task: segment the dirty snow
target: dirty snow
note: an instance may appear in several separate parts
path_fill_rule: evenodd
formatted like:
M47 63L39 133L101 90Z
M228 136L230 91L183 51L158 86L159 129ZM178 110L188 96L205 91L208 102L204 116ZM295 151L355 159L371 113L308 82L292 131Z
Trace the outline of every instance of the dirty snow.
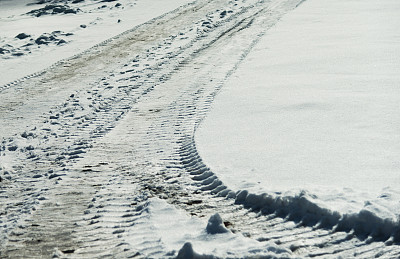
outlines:
M25 76L42 70L59 61L80 53L91 47L148 21L191 1L187 0L156 0L148 1L130 0L108 1L84 1L74 4L69 1L68 6L81 10L75 14L71 13L60 13L48 15L43 15L39 17L27 14L30 10L45 8L51 2L35 5L31 4L39 1L26 0L22 1L2 0L0 4L0 48L3 49L4 55L0 50L1 70L0 85L6 84ZM30 35L22 40L15 37L22 33ZM40 37L46 37L41 44Z
M29 79L41 76L40 70L49 71L48 67L70 66L69 59L64 63L59 62L83 52L97 44L107 44L111 38L136 26L185 4L190 1L139 1L112 1L45 1L39 5L29 1L0 1L0 12L1 78L3 102L1 106L3 119L0 168L1 174L1 209L6 212L0 220L2 231L0 238L4 250L8 242L19 241L10 239L10 235L22 236L27 227L37 226L49 239L58 240L68 236L52 230L71 219L63 219L64 214L57 211L64 206L71 215L75 215L74 231L80 231L83 224L85 231L93 231L90 226L107 229L94 235L99 239L115 235L120 239L124 232L125 242L144 254L151 253L146 251L148 243L142 241L147 235L155 245L156 253L169 257L187 253L223 257L261 256L265 255L291 257L290 249L282 248L271 242L260 243L239 233L235 234L225 227L221 216L213 214L209 221L191 216L159 199L145 197L142 205L136 205L141 196L137 194L137 186L130 182L129 186L121 186L122 174L113 189L103 188L99 191L92 188L114 180L115 170L107 168L108 163L88 151L93 150L93 139L107 133L121 118L128 106L136 102L135 96L146 95L151 89L141 89L142 84L128 86L124 81L139 77L156 69L165 55L180 55L181 46L198 49L207 47L207 42L196 45L191 42L200 39L199 34L212 30L218 23L231 15L238 4L230 3L230 11L210 9L206 21L202 20L181 31L179 35L165 35L164 42L149 42L153 52L158 49L164 53L153 53L149 56L148 51L125 64L114 64L110 69L116 69L118 73L99 77L99 72L94 72L80 81L64 82L62 89L41 93L40 83L30 85ZM73 253L87 253L84 247L91 246L87 240L82 247L65 248L67 242L56 247L46 247L41 253L59 257ZM120 225L109 225L131 216L136 223L126 230ZM123 213L129 206L136 206L136 214ZM109 133L110 143L114 143L122 137ZM96 172L96 168L102 167L102 173L90 176L90 172ZM78 237L78 241L92 238L90 234ZM18 94L22 103L12 103ZM109 197L105 205L103 199L112 194L116 197ZM39 224L28 223L39 219ZM29 251L25 251L19 255L28 255ZM27 246L21 237L22 246ZM109 112L100 117L102 111ZM31 241L41 243L40 239ZM125 97L119 97L123 91ZM20 87L22 81L25 88ZM103 142L97 150L101 150Z

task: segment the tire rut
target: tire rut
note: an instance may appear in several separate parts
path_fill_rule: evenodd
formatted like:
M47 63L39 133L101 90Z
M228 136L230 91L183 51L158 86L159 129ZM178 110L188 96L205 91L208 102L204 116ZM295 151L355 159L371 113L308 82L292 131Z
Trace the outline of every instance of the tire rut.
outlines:
M298 256L311 257L341 256L350 257L357 255L364 257L397 257L398 246L369 237L362 238L352 229L336 229L330 225L312 224L303 217L294 217L273 205L269 209L253 207L247 193L235 193L225 186L203 162L197 152L194 140L195 131L211 107L213 100L229 77L266 31L276 23L284 14L297 7L303 1L289 0L285 1L255 1L238 7L229 1L217 1L197 2L155 20L149 25L165 26L186 19L197 23L173 28L144 45L127 40L120 53L128 56L119 66L115 66L99 80L94 76L88 79L84 89L72 88L65 92L62 104L52 105L51 99L47 104L49 110L37 127L4 140L2 152L16 164L21 161L29 161L7 172L13 176L2 187L2 199L13 197L1 210L3 221L14 225L2 240L8 241L2 247L1 258L19 258L66 257L70 258L101 257L176 257L176 252L166 251L161 241L149 232L150 226L145 213L150 197L159 197L197 217L208 217L218 211L230 230L261 242L272 241ZM123 38L141 31L137 28L104 43L98 54L109 53L109 49ZM53 80L66 78L55 71L61 69L57 66L46 73ZM76 64L86 64L90 51L76 58ZM222 18L218 7L230 8L233 12ZM8 149L14 146L24 151L17 155ZM41 147L33 150L25 149L37 141ZM112 62L121 62L121 55L116 55ZM44 79L38 76L37 83ZM79 77L70 82L76 83Z

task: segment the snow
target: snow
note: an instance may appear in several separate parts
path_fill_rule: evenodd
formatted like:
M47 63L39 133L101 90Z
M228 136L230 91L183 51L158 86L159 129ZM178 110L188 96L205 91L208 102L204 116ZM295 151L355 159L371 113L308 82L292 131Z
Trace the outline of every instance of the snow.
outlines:
M168 251L166 255L175 256L184 252L187 254L207 255L221 258L232 257L239 258L252 255L263 256L278 256L290 258L290 252L284 249L278 247L272 243L260 243L254 240L249 239L240 234L234 234L223 227L222 219L218 214L212 215L208 222L203 219L196 218L188 216L187 214L162 200L153 197L143 208L140 216L144 219L135 223L138 224L144 224L143 229L146 229L147 234L158 238L163 247L163 251ZM209 227L211 223L213 226Z
M200 155L204 161L225 185L234 190L246 190L255 194L267 193L293 197L304 190L314 196L313 202L342 214L356 213L362 209L369 209L378 215L396 221L400 211L398 187L400 183L400 105L399 75L400 61L400 21L399 16L400 2L391 0L380 1L374 0L360 1L327 0L321 1L309 0L281 20L279 24L268 32L228 81L216 99L211 112L202 123L196 134L196 141Z
M115 8L116 2L105 3L100 1L86 1L76 4L70 4L71 7L80 8L81 12L73 14L45 15L38 17L25 14L32 9L44 8L45 4L39 5L26 5L36 1L28 0L22 1L2 0L0 4L0 48L8 44L18 49L16 53L24 53L17 57L10 55L1 59L0 78L0 86L9 83L22 77L42 70L59 61L73 56L82 52L95 45L157 17L182 5L192 2L191 0L153 0L149 1L131 0L119 0L120 6ZM55 44L46 45L22 47L46 33L50 34L55 31L60 31L64 33L72 33L72 35L62 37L67 43L60 46ZM23 40L14 38L20 33L26 33L32 37Z
M75 221L73 225L74 232L82 228L95 233L73 239L87 240L83 247L66 248L63 240L57 244L65 247L48 246L39 253L46 256L51 249L54 257L62 257L75 251L84 253L98 240L102 238L116 242L125 235L123 240L146 256L147 244L142 240L148 238L155 243L156 253L168 252L164 256L176 256L180 251L197 255L203 254L222 257L267 256L281 256L290 257L291 252L270 242L259 243L240 234L234 234L224 226L221 216L214 214L209 220L196 218L157 198L146 199L145 204L136 206L136 213L132 213L131 208L141 196L136 193L138 188L130 179L128 187L121 188L121 183L111 186L114 176L123 179L120 169L103 169L89 176L93 163L95 168L108 165L99 154L87 154L94 141L93 133L100 135L113 127L125 112L124 102L130 105L136 102L135 93L139 86L125 84L133 71L143 76L146 65L150 70L160 62L154 53L140 55L141 65L137 66L138 60L114 66L115 71L111 76L104 71L101 79L82 74L80 78L69 85L63 81L61 87L54 91L35 92L37 85L24 97L19 90L24 91L18 79L31 79L28 75L46 69L54 63L78 54L99 43L189 2L180 0L119 1L124 8L117 8L113 2L102 8L104 3L84 1L77 6L82 11L74 14L43 15L39 17L25 15L29 11L45 5L27 5L30 1L13 2L0 0L1 29L0 46L7 46L6 53L1 53L0 84L16 81L0 90L3 101L1 105L2 126L0 130L2 137L0 158L2 212L0 238L1 242L0 257L12 241L10 235L24 235L25 225L40 226L39 230L52 242L69 238L67 233L57 233L61 222L63 231L67 229L68 221ZM164 35L164 42L157 42L152 51L159 49L172 55L184 47L202 48L191 42L198 38L199 30L204 30L203 21L194 20L191 28L183 28L179 38L175 35ZM126 132L120 135L116 129L104 139L97 152L110 153L104 148L108 143L124 142ZM232 12L213 10L208 19L210 25L228 17ZM93 119L94 115L114 104L123 105L122 112L110 112ZM60 124L64 117L74 126L80 125L71 132ZM130 87L130 98L121 99L119 90ZM32 170L26 169L30 159L41 162L42 166L33 165ZM30 253L26 248L14 250L23 257ZM133 217L134 224L127 227L124 219ZM95 130L89 131L92 121L99 121ZM12 101L18 94L23 102L17 104ZM58 210L65 207L70 218ZM28 35L22 39L14 38L21 33ZM84 140L78 138L79 134L88 134ZM46 43L38 44L40 36ZM102 102L95 102L96 97L102 98ZM154 107L154 100L149 100L150 106ZM141 89L145 95L151 90ZM153 165L152 170L163 170ZM41 224L32 224L37 219ZM23 122L18 123L14 115ZM167 53L161 53L162 60ZM25 87L33 86L27 82ZM110 122L108 116L114 116ZM10 116L10 111L17 111ZM90 240L95 235L96 241ZM13 122L9 126L7 120Z
M217 213L213 215L212 215L209 220L206 229L207 233L211 234L224 233L228 232L228 229L226 229L223 223L221 216Z
M400 197L398 182L399 125L398 58L400 37L397 33L399 4L389 0L378 1L310 0L234 0L191 1L187 0L125 0L111 1L87 0L74 4L69 0L44 0L78 10L76 14L43 14L39 17L26 14L34 9L44 8L47 4L32 4L33 0L0 0L0 257L50 257L93 258L109 257L184 258L212 258L281 257L339 255L345 258L359 253L367 256L398 256Z

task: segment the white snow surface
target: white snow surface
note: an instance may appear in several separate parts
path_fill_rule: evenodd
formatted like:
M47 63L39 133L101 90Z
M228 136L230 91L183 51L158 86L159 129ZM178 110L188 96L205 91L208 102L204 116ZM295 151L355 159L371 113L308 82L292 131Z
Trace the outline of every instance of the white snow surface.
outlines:
M211 111L196 133L196 141L200 154L204 161L222 181L227 186L235 191L244 190L258 194L264 193L291 196L297 195L302 191L310 194L312 202L341 214L356 213L363 209L369 210L380 217L396 221L400 211L398 187L400 183L400 76L400 2L393 0L350 1L346 0L309 0L283 18L277 26L268 31L258 44L227 82L217 97Z
M194 252L198 254L213 255L211 256L225 258L231 256L238 258L254 255L261 256L279 256L288 258L291 257L290 251L277 247L274 243L261 243L245 237L240 234L234 234L229 231L222 233L211 234L206 231L207 221L201 219L188 216L185 212L177 209L173 206L160 199L155 198L151 198L142 210L142 220L137 221L136 224L143 225L142 229L146 229L147 234L152 236L159 237L159 241L165 251L169 251L168 255L177 255L177 251L181 249L184 244L188 242L192 244ZM211 216L210 221L218 214Z
M39 17L25 14L33 9L43 8L47 4L35 5L27 5L38 1L28 0L19 1L4 0L0 2L0 48L5 45L21 48L24 55L18 56L9 55L0 59L0 86L42 70L59 61L70 57L123 32L192 1L188 0L153 0L149 1L133 0L121 0L117 2L86 1L76 4L70 4L71 7L79 8L81 12L74 14L43 15ZM68 36L61 36L67 43L60 45L52 44L36 46L35 44L25 47L21 47L27 44L32 43L44 33L50 34L55 31L73 34ZM21 40L14 38L20 33L26 33L32 37ZM122 4L116 8L116 3Z

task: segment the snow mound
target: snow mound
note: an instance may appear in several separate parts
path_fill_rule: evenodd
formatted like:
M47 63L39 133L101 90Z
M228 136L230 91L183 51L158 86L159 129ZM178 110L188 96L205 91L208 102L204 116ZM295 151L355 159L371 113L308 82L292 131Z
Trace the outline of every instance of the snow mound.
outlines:
M224 225L221 216L217 213L213 215L212 215L209 220L206 229L207 233L211 234L226 233L229 231Z
M377 240L383 240L390 244L394 242L399 242L400 234L400 227L399 222L394 219L379 217L373 208L368 208L368 206L356 213L348 213L342 214L319 205L316 198L304 191L295 196L287 196L268 194L253 194L246 191L238 191L235 202L253 210L260 211L264 214L268 214L275 213L281 217L289 219L302 224L315 227L332 229L336 231L344 231L348 232L353 231L355 235L362 236L369 236Z
M188 242L183 245L183 246L179 251L178 256L175 258L180 259L208 259L215 258L214 256L210 255L200 255L195 252L194 251L191 243L189 242Z

